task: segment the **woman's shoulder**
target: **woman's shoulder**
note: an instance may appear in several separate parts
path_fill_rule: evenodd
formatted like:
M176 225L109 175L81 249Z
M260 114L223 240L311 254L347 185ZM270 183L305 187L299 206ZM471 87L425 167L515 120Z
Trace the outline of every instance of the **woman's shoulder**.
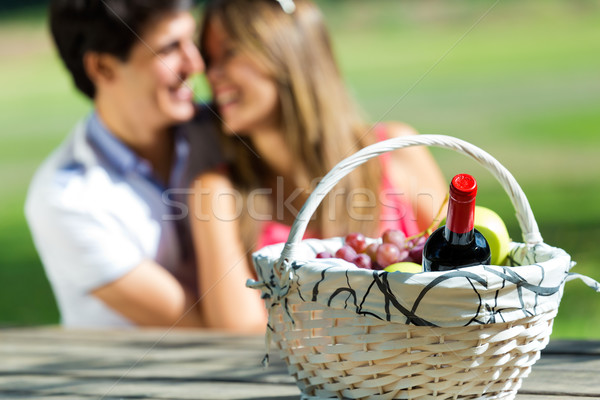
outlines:
M216 168L205 171L197 175L194 180L193 185L196 187L221 191L230 190L234 187L231 179L225 168L222 168Z
M419 133L411 126L403 122L395 121L389 121L382 124L385 128L387 137L390 138L402 137L416 135Z
M210 170L198 175L192 182L191 189L188 199L189 205L192 209L192 215L203 216L197 220L205 224L218 225L237 219L240 208L241 195L237 191L229 178L228 174L215 170Z
M420 163L423 158L426 154L426 148L422 146L414 146L390 153L391 158L394 162L410 166L414 163ZM403 122L393 121L385 123L386 131L386 138L390 139L414 136L419 134L417 130L410 125Z

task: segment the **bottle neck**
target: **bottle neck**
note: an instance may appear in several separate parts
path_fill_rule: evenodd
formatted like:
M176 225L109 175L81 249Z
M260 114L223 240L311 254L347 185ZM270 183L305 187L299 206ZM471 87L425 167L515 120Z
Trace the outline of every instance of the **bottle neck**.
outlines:
M444 231L444 236L447 242L453 245L467 245L473 242L474 238L474 232L473 230L463 233L457 233L450 230L446 224Z
M444 233L445 239L450 243L456 245L465 245L471 243L474 239L474 223L475 197L467 200L454 197L451 192L449 200L446 227L445 225Z

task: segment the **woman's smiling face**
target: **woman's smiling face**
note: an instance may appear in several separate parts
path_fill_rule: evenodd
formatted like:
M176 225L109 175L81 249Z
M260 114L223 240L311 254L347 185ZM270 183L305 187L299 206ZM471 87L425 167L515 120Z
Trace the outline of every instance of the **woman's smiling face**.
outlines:
M279 107L279 98L276 83L259 64L245 52L237 48L226 32L218 18L209 21L206 29L204 42L207 68L206 73L213 97L224 126L225 131L246 134L257 132L263 129L272 129L277 127Z

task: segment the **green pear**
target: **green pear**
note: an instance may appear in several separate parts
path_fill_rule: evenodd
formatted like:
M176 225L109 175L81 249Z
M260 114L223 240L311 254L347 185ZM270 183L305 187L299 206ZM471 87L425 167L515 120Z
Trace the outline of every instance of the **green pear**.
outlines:
M500 216L495 212L488 208L480 206L475 206L475 214L474 227L481 233L482 233L488 242L491 252L491 265L503 265L509 252L511 240L506 227Z
M390 265L384 268L384 271L391 272L419 273L423 271L422 266L419 264L412 262L399 262Z

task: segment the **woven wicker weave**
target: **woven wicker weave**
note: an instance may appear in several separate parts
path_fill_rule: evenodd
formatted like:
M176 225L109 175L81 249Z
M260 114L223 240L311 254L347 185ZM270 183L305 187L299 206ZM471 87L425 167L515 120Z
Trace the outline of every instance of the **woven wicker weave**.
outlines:
M341 162L325 176L304 205L292 227L289 238L273 261L271 251L257 252L254 259L261 280L249 282L249 286L262 289L270 312L270 334L288 366L290 374L295 377L305 399L340 398L369 400L400 399L514 399L523 379L527 376L549 339L565 279L571 266L570 256L559 249L565 256L557 270L559 281L552 303L548 296L535 296L534 312L526 311L511 320L499 319L492 323L457 323L453 326L417 326L359 314L354 310L330 307L328 303L309 301L310 297L295 296L301 281L306 288L307 274L303 275L302 262L293 267L301 252L300 242L310 218L323 198L341 178L369 159L392 150L419 145L445 147L467 155L486 167L500 182L513 204L524 239L523 250L545 246L527 199L515 179L498 161L482 150L466 142L451 137L436 135L424 135L412 137L391 139L368 147ZM504 295L514 300L521 291L519 284L507 283L506 289L515 291ZM346 263L340 260L340 268L327 270L329 275L339 273L348 278ZM545 271L545 266L534 258L532 269ZM501 309L514 309L512 302L497 305ZM268 258L267 271L258 266Z
M292 305L291 310L295 323L285 322L280 308L275 309L273 338L291 374L304 394L318 398L379 399L513 399L521 384L521 379L529 374L531 367L539 358L540 352L547 344L555 312L546 313L514 322L452 328L424 327L393 323L357 315L352 311L326 309L315 303L308 302Z

